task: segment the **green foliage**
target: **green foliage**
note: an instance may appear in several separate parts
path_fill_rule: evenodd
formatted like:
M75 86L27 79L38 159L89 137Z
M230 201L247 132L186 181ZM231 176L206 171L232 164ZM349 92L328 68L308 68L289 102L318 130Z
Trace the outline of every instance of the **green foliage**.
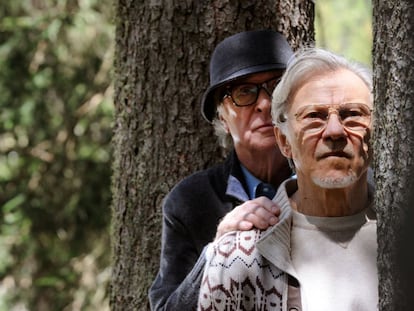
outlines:
M111 76L114 42L114 28L111 23L112 5L111 0L20 0L22 1L0 1L0 304L0 311L16 308L23 310L107 310L106 288L110 273L109 265L110 256L109 243L111 152L110 148L113 107ZM370 64L371 60L371 9L368 1L317 0L317 44Z
M111 153L110 147L113 108L111 78L114 38L114 28L111 24L112 4L110 0L62 0L58 1L46 0L37 1L24 0L20 1L2 1L0 5L0 261L0 310L11 310L13 305L23 306L27 310L64 310L75 305L83 310L102 310L106 303L105 287L109 278L109 242Z
M316 3L316 14L315 25L316 41L317 45L329 49L334 52L339 53L351 59L363 63L371 68L373 39L372 30L372 9L370 0L318 0Z

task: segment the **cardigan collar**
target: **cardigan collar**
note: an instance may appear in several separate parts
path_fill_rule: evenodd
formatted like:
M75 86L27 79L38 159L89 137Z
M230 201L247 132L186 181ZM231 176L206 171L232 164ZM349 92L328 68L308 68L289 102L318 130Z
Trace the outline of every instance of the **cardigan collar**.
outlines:
M293 266L290 254L291 254L291 237L292 213L292 208L290 204L289 198L297 189L297 182L295 177L292 177L281 184L274 199L273 200L279 204L281 211L278 224L267 229L257 243L257 248L264 257L285 272L297 278L297 274ZM375 219L375 209L373 201L374 186L368 181L368 192L370 203L367 213L368 220Z
M281 184L274 199L281 208L281 212L279 216L279 223L273 227L269 227L264 233L261 238L256 244L259 251L265 258L282 270L295 277L298 277L293 267L290 254L291 250L290 236L291 228L292 211L289 200L289 196L293 194L297 189L296 178L291 178Z

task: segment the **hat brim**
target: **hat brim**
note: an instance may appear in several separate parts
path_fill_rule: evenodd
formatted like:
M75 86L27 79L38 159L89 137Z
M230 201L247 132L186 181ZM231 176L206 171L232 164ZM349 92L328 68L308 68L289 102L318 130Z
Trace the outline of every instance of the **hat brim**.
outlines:
M202 98L201 111L204 118L210 123L212 122L216 114L216 104L214 100L214 94L217 89L224 85L237 79L239 79L249 75L263 72L276 70L280 69L285 70L286 68L286 64L277 63L275 64L267 64L252 66L238 71L229 76L225 79L220 81L215 84L210 86L205 92Z

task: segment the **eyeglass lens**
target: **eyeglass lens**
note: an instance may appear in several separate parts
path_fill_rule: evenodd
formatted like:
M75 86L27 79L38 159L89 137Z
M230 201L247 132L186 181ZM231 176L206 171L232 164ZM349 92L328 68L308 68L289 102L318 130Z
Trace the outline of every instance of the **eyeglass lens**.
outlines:
M343 126L351 130L359 131L364 130L369 127L371 120L371 115L372 111L366 104L352 103L345 103L347 104L335 105L308 105L301 108L295 115L296 119L306 131L318 131L323 129L327 125L330 115L333 113L337 114L339 120Z
M260 84L247 83L243 84L236 85L231 88L230 94L232 98L234 103L238 106L248 106L254 104L257 100L261 87L266 91L269 96L271 96L273 91L277 85L280 80L280 77L277 77Z

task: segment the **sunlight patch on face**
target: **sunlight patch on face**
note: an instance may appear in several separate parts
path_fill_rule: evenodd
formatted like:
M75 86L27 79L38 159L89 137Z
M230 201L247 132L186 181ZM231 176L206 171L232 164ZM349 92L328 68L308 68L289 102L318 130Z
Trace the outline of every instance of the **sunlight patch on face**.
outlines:
M237 110L230 108L232 109L228 109L230 117L235 118L237 118L237 114L238 115L236 111Z
M239 136L232 133L231 134L233 141L233 143L234 145L238 145L239 144L241 140Z
M240 143L241 139L239 134L238 131L233 128L236 122L235 120L237 119L238 115L237 111L232 107L228 107L227 112L228 113L227 122L230 132L230 134L232 137L234 145L236 145Z

